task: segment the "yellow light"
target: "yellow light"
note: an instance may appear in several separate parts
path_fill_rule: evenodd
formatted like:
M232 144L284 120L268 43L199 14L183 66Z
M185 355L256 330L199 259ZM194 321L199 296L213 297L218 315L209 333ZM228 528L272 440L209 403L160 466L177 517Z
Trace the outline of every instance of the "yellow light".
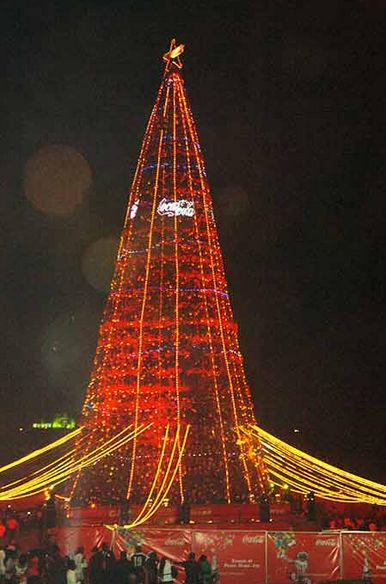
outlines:
M147 501L143 506L142 509L135 520L130 524L125 526L125 528L130 529L138 526L144 523L154 515L161 506L168 494L173 483L181 463L187 440L189 434L190 426L187 427L181 444L179 435L180 431L180 427L177 427L176 432L164 477L156 495L154 499L151 499L151 494L150 492ZM157 473L160 468L163 456L161 455L157 471ZM167 434L165 431L164 444L165 446L167 442ZM155 478L151 491L153 491L156 480ZM177 451L177 460L173 461ZM149 503L150 505L147 510L146 508ZM173 462L174 462L174 467L172 471ZM163 448L163 450L161 454L165 453Z
M243 433L252 440L258 439L263 448L263 453L270 476L276 485L284 484L284 488L291 487L293 491L305 495L312 490L319 497L334 501L349 502L364 502L372 504L386 505L386 486L368 480L333 466L291 446L256 426L242 428Z
M3 487L0 491L0 500L8 500L19 499L29 495L37 494L41 492L45 492L46 497L50 495L49 487L53 485L53 478L56 485L59 484L68 478L72 474L77 471L93 464L105 456L113 452L141 433L150 428L151 424L145 426L140 426L135 430L128 433L128 428L126 428L94 450L75 461L70 462L66 459L63 464L61 456L58 466L54 466L47 472L40 474L31 479L26 478L24 482L16 487L7 489Z
M190 117L185 96L181 91L181 96L192 141L192 143L197 159L197 163L200 180L201 190L203 194L203 204L206 226L206 231L209 247L211 272L214 288L217 290L218 286L215 268L216 262L213 256L213 246L212 235L209 223L208 207L207 203L210 199L208 191L208 187L204 179L203 166L202 158L197 147L198 137L194 127L193 121ZM217 312L219 330L220 334L224 360L225 364L230 392L231 401L237 439L241 439L238 413L236 403L235 392L227 352L223 322L218 295L215 295L215 300ZM244 470L244 475L247 485L249 497L252 493L252 485L244 451L241 445L241 459Z
M174 216L174 244L175 266L175 380L176 398L177 420L177 429L180 425L180 396L179 383L180 379L179 364L180 335L179 326L179 289L180 285L178 249L178 218L176 213ZM175 203L177 203L177 180L176 176L177 170L177 143L176 120L176 86L178 82L178 78L176 78L173 88L173 198ZM182 477L182 469L179 465L179 480L180 498L181 504L184 500L184 495Z
M34 451L23 457L4 466L0 468L0 473L4 472L19 465L24 463L37 457L49 451L58 447L72 439L78 435L83 429L82 426L73 432L68 434L61 438L41 448Z
M210 324L208 305L206 296L204 293L204 305L208 340L211 364L216 406L219 422L223 459L225 478L225 493L227 502L231 503L230 481L228 459L225 437L224 424L219 395L219 390L215 364L212 336L212 332ZM184 106L182 118L183 130L185 137L185 151L187 163L189 187L190 196L193 201L194 197L190 156L187 137L187 126L188 122L186 110ZM202 286L205 287L205 282L203 256L202 246L198 226L196 213L194 215L194 225L195 233L198 244L200 271ZM180 94L181 103L183 103L183 90L180 84L178 90Z
M143 335L143 330L146 304L148 291L148 287L153 234L153 227L155 218L158 187L163 136L163 129L161 129L159 137L157 167L153 195L153 199L151 216L148 241L145 276L144 289L139 325L138 357L137 364L137 377L136 382L135 405L134 427L137 427L139 418L139 403L140 391L141 371L142 357ZM136 447L137 443L135 437L133 442L131 466L130 470L127 494L128 499L130 496L133 483L136 459Z

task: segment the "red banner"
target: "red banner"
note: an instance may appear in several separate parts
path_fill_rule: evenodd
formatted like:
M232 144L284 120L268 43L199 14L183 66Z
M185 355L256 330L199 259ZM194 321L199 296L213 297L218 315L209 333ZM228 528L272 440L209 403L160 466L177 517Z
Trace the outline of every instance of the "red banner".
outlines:
M111 544L113 532L102 526L92 526L88 527L66 527L56 530L55 539L59 547L62 554L67 555L73 554L78 546L83 546L87 557L91 556L91 550L96 546L100 547L103 542L105 542L109 545Z
M151 551L155 551L160 558L164 556L176 562L183 561L192 550L191 535L191 530L185 529L142 528L131 529L117 528L114 545L115 543L116 550L122 550L126 549L130 553L134 553L136 545L140 544L144 553Z
M193 533L193 548L198 559L201 554L206 554L211 564L217 563L221 584L252 584L264 582L265 568L265 536L264 532L240 531L221 530L211 531L207 530L203 531L195 530Z
M186 559L188 555L192 550L192 531L188 529L141 528L128 530L123 528L118 528L115 533L114 542L115 553L121 550L127 550L129 554L134 553L137 544L141 545L143 552L155 551L159 559L164 556L176 563L181 562ZM179 575L175 582L182 582L184 569L178 566Z
M339 535L330 535L302 532L268 532L267 537L267 582L274 584L286 584L290 581L311 584L331 579L338 579L340 575L340 558Z
M344 532L342 535L342 547L343 551L342 558L344 579L355 578L357 579L366 577L371 579L373 583L384 583L386 580L386 533L380 532Z
M270 532L246 530L231 530L167 528L148 527L129 530L117 528L115 532L101 526L69 527L57 529L52 535L59 545L62 554L72 554L79 545L85 546L86 557L90 557L92 548L105 542L113 547L116 554L123 549L133 553L137 544L141 544L144 554L153 549L159 557L165 556L178 563L186 559L190 551L195 551L197 559L204 553L211 563L217 565L221 584L287 584L291 581L312 584L327 580L346 579L371 579L374 584L386 584L386 532L350 532L336 533L286 532L282 531ZM38 545L39 532L35 529L28 539L20 536L20 545L23 550ZM184 580L184 569L179 567L178 583Z

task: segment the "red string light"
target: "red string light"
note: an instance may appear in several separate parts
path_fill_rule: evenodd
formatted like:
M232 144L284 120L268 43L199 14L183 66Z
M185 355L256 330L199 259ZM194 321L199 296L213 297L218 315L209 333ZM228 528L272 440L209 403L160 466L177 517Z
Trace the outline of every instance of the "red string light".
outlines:
M101 323L94 365L83 409L82 423L92 431L93 441L102 443L124 426L152 423L151 429L135 438L119 452L114 452L91 468L82 471L73 486L73 497L78 500L117 501L127 497L134 502L146 501L159 465L159 455L166 425L178 438L178 450L181 446L177 428L190 426L191 430L175 480L168 495L170 502L181 502L186 498L192 502L246 500L263 488L265 473L263 465L250 464L239 428L239 424L256 423L238 345L237 330L230 304L210 193L197 135L180 70L180 57L183 47L174 45L165 56L167 66L146 131L131 190L112 283Z

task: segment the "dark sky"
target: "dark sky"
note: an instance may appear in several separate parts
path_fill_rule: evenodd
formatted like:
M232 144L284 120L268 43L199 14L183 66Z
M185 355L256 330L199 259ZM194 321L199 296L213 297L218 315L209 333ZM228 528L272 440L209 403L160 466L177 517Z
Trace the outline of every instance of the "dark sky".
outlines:
M120 235L127 197L146 122L162 76L161 56L173 35L186 44L184 74L207 165L234 310L239 324L241 345L260 423L267 429L321 456L372 477L386 480L385 354L386 350L385 289L385 100L384 96L386 7L380 1L218 2L211 0L162 4L142 1L2 1L0 26L1 72L0 243L1 409L11 429L64 408L75 415L81 403L91 365L104 296L89 284L82 271L85 253L97 239ZM42 146L65 145L80 152L91 168L92 183L83 202L69 215L48 215L34 208L24 194L26 164ZM295 427L302 429L299 436L292 434Z

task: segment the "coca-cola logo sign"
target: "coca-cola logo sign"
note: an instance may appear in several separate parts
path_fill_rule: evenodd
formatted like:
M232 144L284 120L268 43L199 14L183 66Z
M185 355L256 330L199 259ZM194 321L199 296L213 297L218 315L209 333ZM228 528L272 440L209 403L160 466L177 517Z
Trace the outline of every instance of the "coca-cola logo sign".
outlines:
M193 201L183 200L172 200L164 198L159 202L157 209L157 213L162 216L172 217L175 216L182 216L193 217L195 213L194 205Z
M264 542L264 536L256 535L244 535L242 541L245 544L263 544Z
M134 201L130 209L129 214L130 219L134 219L136 217L139 205L139 201L138 199Z
M335 539L334 538L330 538L326 539L318 538L315 543L316 546L330 546L332 547L336 545L337 543Z

